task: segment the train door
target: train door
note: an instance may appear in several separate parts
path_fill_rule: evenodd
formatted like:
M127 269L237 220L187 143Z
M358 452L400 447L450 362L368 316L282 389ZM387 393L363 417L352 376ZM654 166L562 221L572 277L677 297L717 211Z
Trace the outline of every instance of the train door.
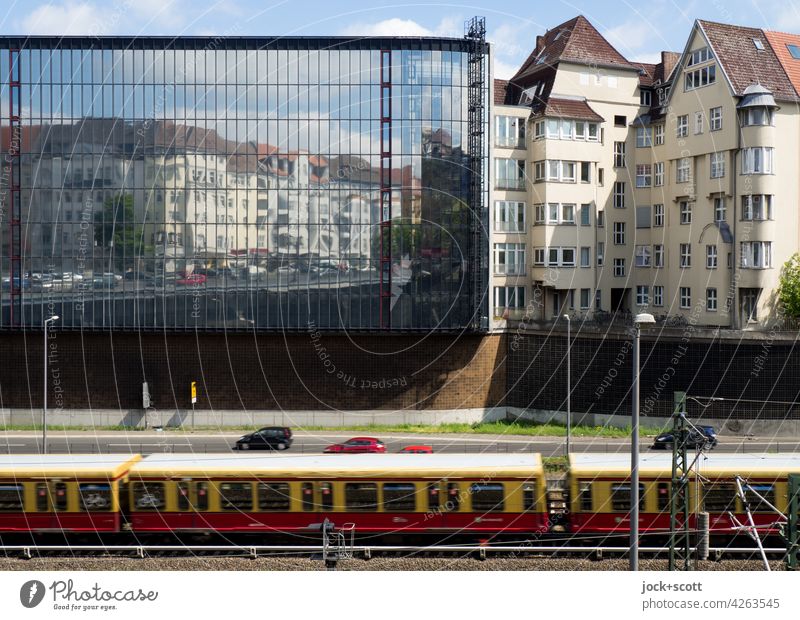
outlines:
M424 526L426 530L440 530L444 528L444 514L446 499L446 493L442 492L444 483L440 481L426 483L426 491L427 507Z

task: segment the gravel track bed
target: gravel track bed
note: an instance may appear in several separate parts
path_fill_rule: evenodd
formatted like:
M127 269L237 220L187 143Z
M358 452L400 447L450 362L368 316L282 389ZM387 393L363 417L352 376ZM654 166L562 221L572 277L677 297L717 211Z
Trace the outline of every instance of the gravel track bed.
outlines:
M322 561L305 558L289 558L265 557L256 559L238 558L155 558L140 559L108 557L104 558L47 558L27 560L20 559L0 558L0 571L33 571L38 570L99 571L103 570L126 571L145 570L149 571L170 570L212 571L216 570L233 571L314 571L325 570ZM628 570L628 559L613 559L598 561L579 559L518 558L512 559L489 559L485 561L469 558L377 558L369 560L350 560L339 562L338 570L353 571L375 570L386 571L408 570L423 571L447 570L482 571L531 571L535 570L616 571ZM763 564L759 561L747 560L724 560L719 562L701 561L699 571L750 571L763 570ZM667 570L667 560L640 560L640 570ZM780 561L772 561L772 570L784 570L784 564Z

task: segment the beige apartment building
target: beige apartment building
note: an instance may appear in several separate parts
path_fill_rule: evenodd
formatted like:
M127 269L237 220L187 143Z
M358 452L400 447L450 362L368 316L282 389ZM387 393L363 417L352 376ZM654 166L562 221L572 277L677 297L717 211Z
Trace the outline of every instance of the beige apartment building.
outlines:
M778 318L777 290L781 265L800 248L800 84L800 36L696 20L682 53L663 52L657 65L627 60L581 15L537 37L536 47L510 81L495 80L492 134L492 296L494 325L500 327L512 320L546 321L565 314L575 317L606 317L649 312L668 325L693 324L741 329L765 329Z

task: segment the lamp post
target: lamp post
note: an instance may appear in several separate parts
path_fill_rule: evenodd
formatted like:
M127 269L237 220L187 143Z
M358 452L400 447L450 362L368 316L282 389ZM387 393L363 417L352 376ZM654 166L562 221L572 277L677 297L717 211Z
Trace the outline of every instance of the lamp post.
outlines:
M568 458L570 455L571 433L571 321L569 315L565 314L563 316L567 323L567 398L566 402L567 408L566 433L566 439L565 454Z
M639 503L640 499L639 486L639 366L640 330L642 324L655 324L655 319L651 314L643 313L638 315L634 318L633 359L632 410L631 456L631 504L630 527L630 548L629 559L631 571L638 571L639 539Z
M43 334L44 342L43 346L44 356L43 393L42 436L42 453L47 455L47 402L48 380L48 324L57 321L61 317L55 315L43 321Z

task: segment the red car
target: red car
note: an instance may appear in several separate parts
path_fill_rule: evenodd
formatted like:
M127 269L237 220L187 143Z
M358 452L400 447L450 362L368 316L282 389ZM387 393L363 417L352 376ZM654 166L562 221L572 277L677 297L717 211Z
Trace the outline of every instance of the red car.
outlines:
M432 446L428 445L410 445L412 446L407 446L401 449L400 453L409 454L409 453L420 454L432 454L433 452Z
M332 445L325 448L324 453L345 453L349 454L358 453L386 453L386 447L384 443L378 439L369 437L354 437L342 443Z
M182 285L195 285L193 286L204 284L207 280L206 275L197 273L191 273L193 274L186 275L180 279L177 280L177 284Z

